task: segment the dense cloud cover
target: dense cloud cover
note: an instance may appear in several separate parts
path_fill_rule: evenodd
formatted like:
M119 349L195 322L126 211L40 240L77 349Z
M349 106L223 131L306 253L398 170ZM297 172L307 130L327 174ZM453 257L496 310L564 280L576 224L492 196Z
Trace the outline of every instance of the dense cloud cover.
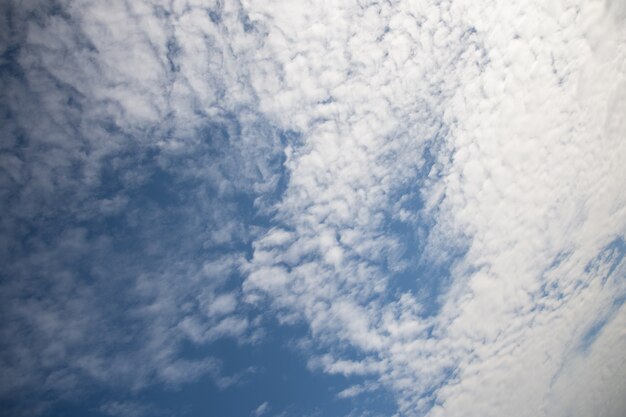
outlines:
M182 415L183 404L173 404L165 411L144 395L148 390L182 391L209 378L219 395L263 382L270 359L260 354L251 367L213 347L227 342L241 352L277 343L296 352L307 373L342 376L345 385L328 387L334 399L321 407L332 415L463 416L623 416L626 412L626 186L626 3L616 0L527 2L325 1L4 1L0 6L0 370L0 414L49 416L69 404L83 415ZM301 407L242 398L252 416L305 415ZM379 411L353 400L378 394L393 398L393 411Z

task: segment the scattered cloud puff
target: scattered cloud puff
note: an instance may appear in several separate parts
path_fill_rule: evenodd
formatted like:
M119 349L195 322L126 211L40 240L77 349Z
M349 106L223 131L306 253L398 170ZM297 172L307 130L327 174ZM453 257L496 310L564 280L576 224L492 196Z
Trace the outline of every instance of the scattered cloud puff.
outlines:
M286 325L304 322L309 330L310 370L366 379L336 393L341 400L384 388L396 397L399 415L440 415L624 415L624 333L626 198L624 119L626 108L624 7L620 1L480 2L471 3L350 1L331 6L318 2L174 2L4 2L1 15L2 148L0 154L0 194L4 211L0 224L1 294L0 397L24 396L43 385L61 398L87 381L121 384L133 391L154 384L176 387L209 374L220 389L235 385L239 375L224 375L220 357L185 358L184 343L205 346L225 337L250 344L260 341L261 310ZM111 415L142 415L138 404L113 401L100 410ZM266 401L251 413L259 417L270 410Z
M252 413L255 417L259 417L269 412L270 409L269 402L265 401L256 408Z
M381 388L377 384L367 383L369 384L354 385L347 388L339 392L337 395L338 398L343 399L356 397L362 394L371 392Z

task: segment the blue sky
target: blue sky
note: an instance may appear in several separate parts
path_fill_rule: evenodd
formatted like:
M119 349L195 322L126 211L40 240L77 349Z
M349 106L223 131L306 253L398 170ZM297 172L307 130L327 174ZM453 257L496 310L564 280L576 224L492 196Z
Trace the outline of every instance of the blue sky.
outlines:
M626 412L626 337L625 191L626 7L619 1L492 2L400 1L292 2L254 1L10 1L0 4L0 416L190 416L319 417L590 416L623 416Z

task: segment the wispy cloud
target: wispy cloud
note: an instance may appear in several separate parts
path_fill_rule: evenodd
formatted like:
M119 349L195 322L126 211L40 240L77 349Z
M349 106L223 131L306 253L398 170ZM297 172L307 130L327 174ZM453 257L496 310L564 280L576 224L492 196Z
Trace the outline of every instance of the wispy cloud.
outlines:
M111 401L103 404L98 408L104 414L115 417L142 417L148 415L159 415L158 410L151 406L135 402L129 401L124 402L120 401Z
M269 402L265 401L256 408L252 413L255 417L259 417L269 412L270 409Z

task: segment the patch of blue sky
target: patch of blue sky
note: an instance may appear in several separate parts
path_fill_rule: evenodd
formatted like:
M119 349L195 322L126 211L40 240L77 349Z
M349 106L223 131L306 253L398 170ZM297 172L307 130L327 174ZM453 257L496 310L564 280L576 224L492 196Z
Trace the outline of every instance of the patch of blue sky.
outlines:
M626 243L623 238L619 236L603 248L595 258L586 265L585 270L588 273L601 267L608 265L608 269L602 278L603 283L604 282L613 275L614 272L622 263L626 254ZM624 279L624 276L620 276L616 279Z
M626 300L626 293L614 299L609 309L602 314L597 321L590 326L581 338L578 347L578 349L584 352L588 352L604 328L615 316L621 308Z
M24 72L21 66L17 62L17 58L20 51L20 46L16 44L7 47L0 56L0 76L4 79L11 77L18 80L23 80L24 76ZM0 103L4 107L5 103Z
M604 247L599 253L585 268L585 272L589 273L595 270L605 269L601 279L604 284L608 279L624 280L626 277L623 273L624 268L619 268L623 265L624 257L626 254L626 245L622 237L620 236ZM604 327L609 323L622 306L626 300L626 293L623 292L616 294L609 308L600 315L596 321L589 327L580 340L579 349L584 352L589 350L596 340Z
M243 175L239 168L240 156L235 146L241 133L232 119L228 129L219 123L209 124L200 132L201 143L181 155L167 155L155 146L143 146L129 137L128 146L103 159L95 190L81 183L81 166L72 166L72 176L51 202L50 210L43 216L27 220L10 239L14 248L4 253L4 268L0 275L2 282L22 282L16 293L25 300L32 299L51 308L74 300L90 302L91 309L102 313L91 334L85 336L79 345L70 346L67 359L71 361L74 353L78 355L94 353L88 349L98 346L96 355L108 360L133 350L152 326L131 313L147 302L134 292L137 277L146 275L156 285L177 285L171 280L178 276L184 286L185 274L201 270L203 263L224 254L251 251L247 232L207 244L209 234L233 218L245 228L255 225L267 225L271 221L266 214L259 214L254 191L248 184L234 185L232 193L222 194L214 178L204 176L202 168L218 165L222 178L237 182ZM68 377L82 379L81 387L86 389L71 400L66 400L39 415L97 415L95 397L109 388L68 365ZM3 411L12 412L29 403L43 404L56 399L53 390L35 389L35 393L24 391L0 405ZM284 176L283 155L264 152L265 161L278 176ZM236 290L243 278L230 273L220 290ZM98 211L119 196L123 201L118 210ZM114 123L103 122L105 130L113 135L125 135ZM190 387L190 393L201 392L208 376ZM159 391L159 399L165 387L137 392L138 397ZM127 386L121 385L115 396L122 398L129 395ZM95 300L80 300L84 291L98 294ZM279 197L286 181L280 180L274 198ZM190 288L187 295L192 298L201 288ZM128 335L124 339L112 340L119 334ZM182 346L182 357L190 352ZM14 343L30 343L28 339ZM179 392L180 400L186 395Z
M540 291L540 297L552 297L560 301L564 296L560 288L557 280L551 280L546 278L549 273L558 269L561 264L569 259L573 252L569 250L563 250L556 255L550 265L546 269L543 274L545 281L541 284ZM543 308L541 304L539 304L534 308L540 310Z
M394 191L390 201L401 201L398 207L414 215L412 219L404 221L387 216L384 232L397 238L401 248L400 259L390 259L392 265L383 265L383 270L391 276L386 296L390 299L395 298L401 293L410 292L417 296L423 308L422 312L423 316L435 316L438 312L444 295L451 282L451 270L456 261L462 259L466 252L466 248L463 242L448 242L447 253L440 253L440 259L434 260L424 253L426 244L436 222L431 213L424 213L423 189L430 176L441 175L436 168L448 130L444 123L438 122L438 126L432 139L427 142L422 155L423 163L415 176L408 181L406 185ZM397 270L397 264L403 265L403 269Z
M611 313L608 317L603 317L589 328L582 337L580 342L579 349L583 351L588 351L595 341L603 328L608 323L610 318L612 315Z
M383 391L357 399L358 405L352 400L338 398L336 394L351 385L364 382L365 378L353 377L347 378L337 375L332 375L308 369L306 365L308 352L303 352L292 346L298 338L306 337L307 331L303 326L272 326L263 342L252 346L237 346L231 341L225 340L217 342L209 348L211 353L225 360L224 373L239 372L247 365L255 370L246 377L249 382L232 388L229 396L227 392L223 392L223 398L214 398L219 407L214 415L244 415L249 410L267 400L272 407L274 415L285 411L289 415L306 415L318 412L326 416L340 416L349 414L355 407L390 414L395 410L395 405L391 397ZM246 398L247 404L238 404L236 398Z
M152 410L148 415L197 417L216 416L250 416L260 404L267 402L269 406L266 415L290 417L311 416L341 417L351 415L391 415L396 411L396 404L391 394L381 389L352 398L339 398L337 394L350 386L366 382L365 378L337 376L311 370L306 367L306 358L302 352L291 346L289 342L304 336L307 330L299 326L277 326L271 328L262 343L251 345L242 345L232 340L220 340L208 346L201 347L189 345L181 357L189 358L212 356L220 358L223 365L221 371L225 376L241 374L239 381L227 388L219 388L209 376L173 389L160 386L134 392L123 389L106 387L83 394L78 398L61 401L41 417L56 416L74 417L103 416L102 406L113 401L126 402L141 405L143 409Z

